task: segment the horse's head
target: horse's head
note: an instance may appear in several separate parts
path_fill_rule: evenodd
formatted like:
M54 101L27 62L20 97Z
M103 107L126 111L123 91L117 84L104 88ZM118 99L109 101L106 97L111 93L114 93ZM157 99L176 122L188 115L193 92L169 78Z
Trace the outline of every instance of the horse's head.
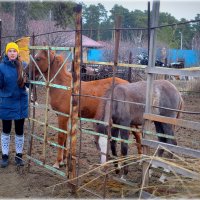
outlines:
M49 57L48 55L48 51L46 50L40 50L35 56L34 58L40 70L43 74L47 74L49 67L49 62L51 67L51 65L52 65L55 59L55 53L54 51L50 51ZM38 71L37 66L35 66L35 75L38 76L39 74L39 69Z

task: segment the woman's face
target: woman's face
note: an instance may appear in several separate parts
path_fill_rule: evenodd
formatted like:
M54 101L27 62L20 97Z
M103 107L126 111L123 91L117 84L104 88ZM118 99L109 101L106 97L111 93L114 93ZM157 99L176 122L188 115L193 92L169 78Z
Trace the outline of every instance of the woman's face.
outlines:
M7 53L7 55L9 59L10 61L11 59L11 61L16 59L18 55L18 52L14 49L9 49Z

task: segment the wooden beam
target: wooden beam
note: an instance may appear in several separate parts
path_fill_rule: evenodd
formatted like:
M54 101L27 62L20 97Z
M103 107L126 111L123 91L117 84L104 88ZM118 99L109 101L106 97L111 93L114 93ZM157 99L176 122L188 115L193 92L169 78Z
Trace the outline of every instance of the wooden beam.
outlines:
M168 161L164 161L164 162L161 160L150 160L146 162L151 162L152 164L162 168L167 169L173 173L173 171L183 176L197 180L200 180L200 174L198 174L198 173L184 168L173 163Z
M171 124L178 126L184 127L185 128L189 128L195 130L200 130L200 123L198 122L196 122L180 119L167 117L153 114L148 113L144 113L143 118L146 119L153 121L155 121Z
M180 69L167 68L161 67L148 67L145 69L148 74L161 74L166 75L164 74L171 75L176 75L187 76L200 77L200 70L192 70L192 71Z
M200 150L196 150L189 148L185 147L177 146L170 144L160 142L152 140L142 139L142 145L149 146L149 147L157 149L159 145L164 147L164 148L168 149L172 152L179 154L181 154L193 157L194 158L200 158Z

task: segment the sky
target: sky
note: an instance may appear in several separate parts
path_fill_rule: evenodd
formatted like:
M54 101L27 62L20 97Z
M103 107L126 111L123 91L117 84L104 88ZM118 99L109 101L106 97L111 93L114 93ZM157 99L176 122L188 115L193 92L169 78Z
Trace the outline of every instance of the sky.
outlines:
M179 20L182 18L184 18L188 20L193 20L197 14L200 14L200 0L174 0L160 0L160 12L167 12L169 13L177 19ZM111 10L115 3L122 6L130 11L134 11L135 9L142 10L142 11L147 10L147 0L80 0L88 6L91 4L96 5L100 2L104 6L107 11ZM77 3L81 1L76 0ZM152 4L152 0L151 1L151 6Z

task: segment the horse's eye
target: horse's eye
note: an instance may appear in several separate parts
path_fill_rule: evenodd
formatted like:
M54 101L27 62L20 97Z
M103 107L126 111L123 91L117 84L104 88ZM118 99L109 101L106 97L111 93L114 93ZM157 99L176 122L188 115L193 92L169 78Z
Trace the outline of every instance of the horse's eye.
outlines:
M34 60L39 61L40 61L40 58L37 58Z

